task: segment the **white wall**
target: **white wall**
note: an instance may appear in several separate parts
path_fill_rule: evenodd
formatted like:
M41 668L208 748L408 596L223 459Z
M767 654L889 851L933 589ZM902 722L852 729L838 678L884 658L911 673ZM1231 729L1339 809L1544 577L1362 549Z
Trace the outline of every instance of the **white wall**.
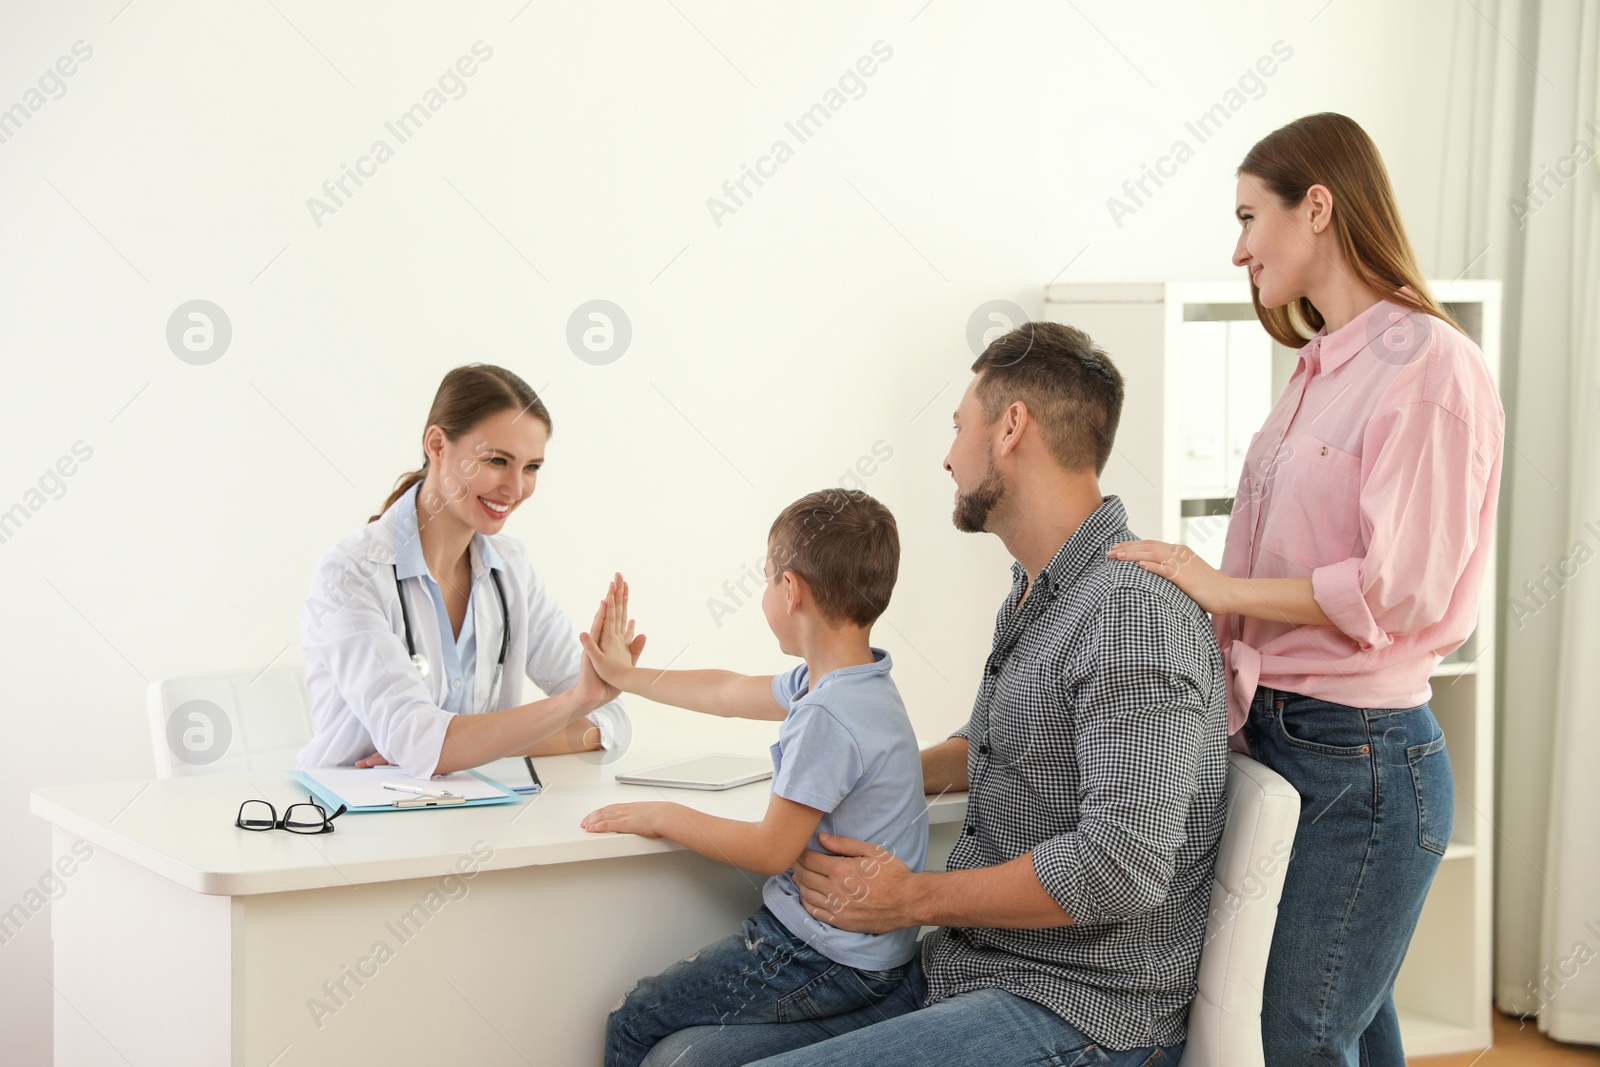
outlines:
M29 790L48 784L152 775L143 696L147 679L297 656L296 616L316 554L373 512L400 470L416 466L425 409L443 370L473 359L505 363L546 393L557 427L537 499L512 523L564 604L583 613L614 568L630 575L655 662L775 671L783 664L753 607L714 625L706 601L761 555L768 522L789 499L836 481L880 440L894 455L866 483L899 516L904 548L900 587L879 632L919 729L932 735L963 722L1007 576L998 542L957 533L949 523L948 416L968 375L967 318L983 301L1008 298L1037 315L1047 281L1231 277L1233 168L1254 139L1308 111L1341 110L1360 120L1383 148L1427 276L1451 276L1464 266L1435 227L1450 3L961 3L772 7L725 3L351 4L35 3L0 1L0 108L10 107L80 40L93 54L0 145L1 510L13 506L80 440L93 454L0 545L5 744L0 750L0 911L25 900L47 867L48 832L26 809ZM47 1063L52 1002L47 911L0 945L0 1024L10 1064ZM621 304L634 326L630 350L608 367L580 362L564 342L568 314L596 296ZM233 324L232 346L209 366L180 362L165 343L167 317L196 297L220 304ZM408 144L383 129L481 39L494 53ZM784 130L880 40L893 54L805 145ZM1281 40L1293 54L1203 146L1185 128ZM339 210L315 223L305 201L382 136L396 152ZM1105 202L1184 137L1196 152L1148 203L1116 225ZM719 226L705 202L784 137L795 156Z

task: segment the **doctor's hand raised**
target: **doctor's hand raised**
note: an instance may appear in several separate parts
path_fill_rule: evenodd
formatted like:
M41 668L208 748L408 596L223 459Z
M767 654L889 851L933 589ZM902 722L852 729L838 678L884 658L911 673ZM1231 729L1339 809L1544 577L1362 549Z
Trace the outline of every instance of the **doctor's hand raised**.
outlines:
M646 642L646 635L635 635L635 622L626 618L628 602L628 586L618 572L610 583L606 598L600 603L589 632L578 635L585 653L579 679L574 688L586 699L589 693L605 692L601 704L615 699L621 691L618 685L622 675L636 665Z

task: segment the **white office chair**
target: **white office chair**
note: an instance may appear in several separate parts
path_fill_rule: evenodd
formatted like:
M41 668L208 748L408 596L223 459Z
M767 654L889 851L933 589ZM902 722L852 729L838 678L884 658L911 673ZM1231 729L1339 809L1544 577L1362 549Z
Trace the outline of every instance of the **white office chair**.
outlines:
M207 774L282 770L293 766L298 753L311 737L310 703L301 666L288 665L271 668L155 680L149 686L147 702L156 772L162 778Z
M1191 1005L1182 1067L1265 1067L1261 1034L1262 988L1288 859L1292 850L1301 805L1299 796L1288 781L1256 760L1230 752L1226 788L1226 822L1215 866L1209 921L1199 969L1198 992Z

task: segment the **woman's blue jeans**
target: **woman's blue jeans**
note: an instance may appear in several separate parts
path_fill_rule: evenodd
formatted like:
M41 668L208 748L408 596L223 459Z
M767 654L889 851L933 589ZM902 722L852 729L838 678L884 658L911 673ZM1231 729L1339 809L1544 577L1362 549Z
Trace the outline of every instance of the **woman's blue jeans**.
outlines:
M1275 1067L1405 1067L1392 989L1434 876L1451 835L1455 794L1444 737L1428 705L1402 709L1361 709L1262 687L1257 691L1244 731L1253 756L1291 782L1303 800L1265 978L1262 1024L1266 1063Z

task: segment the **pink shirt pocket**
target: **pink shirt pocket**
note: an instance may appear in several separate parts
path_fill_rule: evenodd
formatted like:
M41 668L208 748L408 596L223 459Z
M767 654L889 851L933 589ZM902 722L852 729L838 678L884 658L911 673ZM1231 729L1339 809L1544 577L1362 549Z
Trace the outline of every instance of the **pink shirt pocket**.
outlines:
M1342 450L1312 433L1296 430L1287 436L1269 491L1278 494L1278 501L1264 501L1259 547L1307 571L1358 555L1361 536L1360 478L1362 457Z

